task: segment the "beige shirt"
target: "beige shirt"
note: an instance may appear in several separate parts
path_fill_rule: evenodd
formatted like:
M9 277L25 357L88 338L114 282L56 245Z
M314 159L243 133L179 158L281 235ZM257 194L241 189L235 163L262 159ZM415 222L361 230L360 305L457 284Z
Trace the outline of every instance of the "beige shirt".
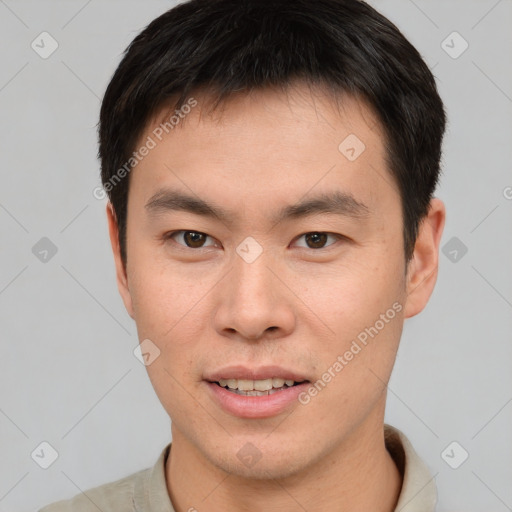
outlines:
M165 472L165 466L171 443L163 449L154 467L140 471L119 480L90 489L69 500L63 500L44 507L37 512L101 512L175 512L167 491ZM392 426L384 425L386 446L403 476L403 484L395 512L434 512L437 499L435 482L429 471L417 454L408 440L402 432Z

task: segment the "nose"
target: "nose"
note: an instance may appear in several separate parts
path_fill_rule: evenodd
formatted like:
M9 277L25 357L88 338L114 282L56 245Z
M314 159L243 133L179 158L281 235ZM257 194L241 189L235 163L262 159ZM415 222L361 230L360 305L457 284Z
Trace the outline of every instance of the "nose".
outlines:
M220 303L216 311L214 320L216 329L221 335L244 340L274 339L289 335L294 329L296 316L293 306L293 295L281 279L276 276L280 274L273 268L271 258L266 256L265 251L254 261L249 263L240 257L235 258L233 269L219 291Z

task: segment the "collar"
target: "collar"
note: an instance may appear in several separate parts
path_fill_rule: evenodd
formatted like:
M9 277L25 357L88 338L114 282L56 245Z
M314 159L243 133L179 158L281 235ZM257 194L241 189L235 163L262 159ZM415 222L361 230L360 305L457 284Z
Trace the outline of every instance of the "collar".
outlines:
M437 493L435 481L426 465L418 455L405 434L393 426L384 424L384 431L386 448L391 455L401 474L403 479L402 487L398 501L394 512L434 512L437 500Z

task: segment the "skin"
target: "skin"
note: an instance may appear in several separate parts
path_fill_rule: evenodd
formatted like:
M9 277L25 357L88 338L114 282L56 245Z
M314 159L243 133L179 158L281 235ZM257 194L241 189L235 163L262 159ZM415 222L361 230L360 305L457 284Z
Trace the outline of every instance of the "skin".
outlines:
M127 224L127 266L121 262L116 219L110 203L107 212L119 290L129 315L135 320L140 340L149 339L159 347L161 354L146 370L162 404L172 420L172 450L166 466L167 487L176 511L297 511L394 511L403 480L385 447L383 431L386 391L405 319L418 314L426 305L437 279L439 245L445 219L444 204L433 198L428 216L422 221L412 260L405 268L400 195L385 162L382 130L371 110L354 98L344 97L339 110L319 89L314 94L300 83L286 94L271 88L232 96L223 111L210 116L201 112L202 96L195 96L200 104L137 165L130 177ZM224 411L212 400L204 375L232 363L251 367L276 364L298 371L314 383L347 350L359 333L376 322L397 301L403 308L306 406L296 401L279 415L257 419L238 418ZM274 223L271 217L283 207L332 189L349 193L369 208L365 217L321 213ZM145 204L164 185L223 207L231 212L232 224L181 210L150 215ZM367 147L355 161L349 161L337 148L349 134L355 134ZM253 263L247 263L235 250L248 235L256 239L264 251ZM165 239L165 235L178 229L206 233L203 248L188 248L183 235ZM250 468L242 463L236 454L248 441L258 448L262 458ZM304 234L314 232L335 233L347 238L328 237L323 248L310 248ZM140 140L145 141L158 124L164 110L150 122Z

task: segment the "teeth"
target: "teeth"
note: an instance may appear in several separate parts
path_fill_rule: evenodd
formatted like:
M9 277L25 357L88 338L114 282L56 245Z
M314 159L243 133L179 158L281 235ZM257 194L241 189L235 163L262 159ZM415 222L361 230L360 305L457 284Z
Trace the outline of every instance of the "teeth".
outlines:
M250 396L259 396L259 394L253 394L250 392L261 392L262 395L266 394L274 389L282 389L285 385L289 387L293 386L295 382L291 380L279 378L270 378L268 379L258 380L236 379L221 379L218 381L221 387L226 387L231 390L235 390L247 392L246 394Z
M254 381L252 380L238 379L238 389L241 391L251 391L255 389L254 386Z
M268 391L272 389L273 385L273 379L269 378L271 379L260 380L254 381L254 390L261 391Z
M279 388L284 386L285 380L286 379L277 378L273 378L273 387L275 388Z

